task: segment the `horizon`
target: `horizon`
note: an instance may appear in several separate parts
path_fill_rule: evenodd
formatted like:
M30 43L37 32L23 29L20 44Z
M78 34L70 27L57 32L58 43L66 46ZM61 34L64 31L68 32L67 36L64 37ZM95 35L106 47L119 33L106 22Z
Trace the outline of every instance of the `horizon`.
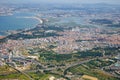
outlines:
M44 0L46 1L38 0L21 0L23 1L19 0L11 0L13 1L9 0L3 0L5 1L0 1L1 4L13 4L11 3L16 4L25 4L23 3L27 4L27 3L29 4L33 3L31 4L39 3L37 4L41 3L50 4L48 3L62 4L93 4L98 3L111 4L120 4L120 0L113 0L115 1L111 0L83 0L85 1L81 0L59 0L61 1L55 0L50 1L52 0Z

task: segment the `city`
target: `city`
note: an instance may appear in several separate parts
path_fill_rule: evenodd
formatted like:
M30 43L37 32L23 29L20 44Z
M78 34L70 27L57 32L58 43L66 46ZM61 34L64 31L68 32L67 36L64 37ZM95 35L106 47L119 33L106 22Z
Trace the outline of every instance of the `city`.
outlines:
M16 20L16 22L9 24L9 26L5 31L3 26L2 28L2 23L0 23L0 80L119 80L120 78L120 9L119 5L103 4L90 4L89 5L83 4L79 5L79 4L74 5L69 4L65 4L64 7L61 4L57 5L53 5L49 7L44 7L47 5L41 6L38 4L28 4L24 5L18 4L10 4L0 5L0 21L2 22L4 18L6 22L7 20L6 16L12 20ZM23 29L19 28L15 30L9 27L18 25L25 26L17 23L17 19L21 19L21 20L25 19L22 24L27 23L26 20L31 19L33 20L31 23L35 20L39 22L32 27L26 24L24 25L29 27L24 27ZM51 5L50 3L46 6Z

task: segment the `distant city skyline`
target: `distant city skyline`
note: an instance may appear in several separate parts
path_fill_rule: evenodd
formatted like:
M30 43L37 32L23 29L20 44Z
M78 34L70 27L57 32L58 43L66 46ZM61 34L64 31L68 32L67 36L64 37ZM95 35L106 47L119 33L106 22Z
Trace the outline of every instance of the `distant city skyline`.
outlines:
M113 4L120 4L120 0L58 0L60 1L56 0L3 0L1 1L0 2L1 3L19 3L17 4L22 3L69 3L67 4L72 3L78 3L82 4L87 3L100 3Z

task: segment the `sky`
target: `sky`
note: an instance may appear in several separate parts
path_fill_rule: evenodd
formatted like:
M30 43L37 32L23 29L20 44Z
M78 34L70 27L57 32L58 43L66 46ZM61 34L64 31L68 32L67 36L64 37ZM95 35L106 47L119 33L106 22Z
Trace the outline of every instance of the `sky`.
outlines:
M114 4L120 4L120 0L0 0L0 3L43 3L41 2L48 3L101 3Z

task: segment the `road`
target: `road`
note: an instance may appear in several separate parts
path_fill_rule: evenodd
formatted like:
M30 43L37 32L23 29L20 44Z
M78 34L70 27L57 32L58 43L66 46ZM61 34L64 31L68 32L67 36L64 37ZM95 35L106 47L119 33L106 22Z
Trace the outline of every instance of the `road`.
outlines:
M39 70L43 70L50 71L61 68L62 70L63 68L65 72L66 70L77 65L80 65L88 62L92 60L99 59L109 58L111 56L105 56L107 57L102 57L89 59L87 60L74 62L74 63L66 66L62 66L58 67L48 68L44 67L44 65L43 65L39 62L35 60L32 61L33 63L38 64L43 66L43 69L39 69ZM28 70L30 71L26 71L29 72L36 72L36 70Z
M80 65L88 62L92 60L99 59L103 59L112 57L110 56L106 56L104 57L94 58L82 61L79 61L75 62L72 64L65 66L54 67L50 68L44 67L44 65L43 65L39 62L35 60L32 60L33 63L37 65L42 65L43 67L43 69L39 69L39 71L46 71L44 70L49 71L55 70L60 68L65 70L63 72L63 76L67 77L65 76L68 69L77 65ZM36 72L38 70L34 70L24 71L24 72L17 69L11 66L13 68L23 74L31 80L35 80L33 79L32 78L32 77L25 73L30 72Z
M92 60L97 59L95 58L87 60L84 61L76 62L73 64L68 65L66 66L62 66L50 68L46 68L40 69L38 70L43 70L50 71L61 68L62 69L64 69L64 71L71 67L82 64L86 63ZM36 70L30 70L28 71L24 71L27 72L36 72ZM37 61L37 63L38 63L38 62Z

